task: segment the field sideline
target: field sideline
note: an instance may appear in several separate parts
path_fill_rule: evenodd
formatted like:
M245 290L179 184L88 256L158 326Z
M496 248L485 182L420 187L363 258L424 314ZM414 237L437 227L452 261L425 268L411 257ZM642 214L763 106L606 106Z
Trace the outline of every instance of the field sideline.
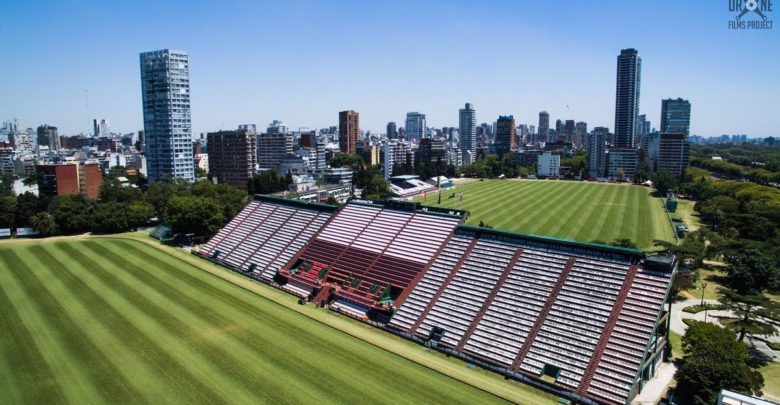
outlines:
M477 224L481 221L496 229L522 232L571 239L586 242L612 243L616 239L631 239L642 250L652 250L653 239L675 242L674 235L661 198L651 197L649 188L622 184L560 181L496 180L486 180L459 184L453 189L442 191L441 205L437 204L439 193L429 193L425 198L419 197L414 200L425 205L459 209L470 211L469 224ZM459 201L462 192L463 204ZM449 198L454 192L456 197Z
M214 403L259 402L286 403L333 402L486 403L506 401L529 403L555 402L553 397L483 370L466 368L465 364L373 328L310 306L299 306L291 296L177 250L112 237L0 242L0 346L0 390L8 403L53 402L181 402Z

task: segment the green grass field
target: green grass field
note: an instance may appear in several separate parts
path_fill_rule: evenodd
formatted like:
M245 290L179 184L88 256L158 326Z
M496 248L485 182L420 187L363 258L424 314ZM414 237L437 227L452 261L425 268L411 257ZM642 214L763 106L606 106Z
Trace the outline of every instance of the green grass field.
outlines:
M481 221L497 229L523 232L565 238L588 242L612 243L616 239L631 239L641 249L651 251L654 238L674 242L674 235L661 199L652 197L648 188L636 186L583 182L546 181L485 180L459 185L454 189L442 191L442 202L440 206L470 211L469 224L477 224ZM438 195L430 192L426 198L421 197L415 200L426 205L437 206ZM464 202L460 203L460 193L464 195ZM456 198L447 198L454 192Z
M488 403L509 401L535 403L553 402L554 398L517 383L512 384L486 371L469 369L461 362L426 352L423 347L310 306L295 306L294 298L174 249L151 247L137 241L108 238L0 243L0 356L0 388L4 403L250 403Z

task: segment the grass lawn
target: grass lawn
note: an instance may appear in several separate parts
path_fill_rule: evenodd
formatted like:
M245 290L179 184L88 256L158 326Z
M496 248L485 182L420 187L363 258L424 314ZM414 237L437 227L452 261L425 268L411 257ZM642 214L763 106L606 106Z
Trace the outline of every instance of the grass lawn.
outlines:
M780 400L780 363L776 362L772 362L760 369L760 370L764 378L764 386L762 390L765 396L766 397L774 401Z
M688 291L694 298L701 299L702 289L703 282L707 284L704 294L705 299L719 299L718 289L722 288L721 279L727 275L717 267L711 266L697 269L698 276L694 284L694 288L689 289Z
M676 359L682 359L683 355L681 338L682 340L682 335L678 334L674 332L670 331L669 334L669 340L672 346L672 357Z
M689 229L689 231L693 231L697 230L702 226L700 218L698 213L693 210L694 205L695 201L690 200L678 199L678 205L676 211L670 214L674 217L679 217L683 219L684 223Z
M611 243L616 239L629 239L635 242L640 249L651 251L653 239L659 239L674 242L674 234L660 198L651 197L649 188L635 186L585 182L551 181L484 180L457 185L455 189L443 190L441 205L437 204L438 194L428 193L427 198L419 197L415 201L428 205L467 210L471 213L468 223L477 224L481 221L497 229L523 232L572 239L587 242ZM460 203L460 193L464 195L464 202ZM455 198L447 198L455 192Z
M104 403L108 402L225 403L400 403L489 403L493 402L552 403L555 398L520 384L508 382L487 371L467 368L465 364L365 325L310 306L297 306L293 297L172 248L152 246L136 241L107 237L0 243L0 372L0 387L5 403Z

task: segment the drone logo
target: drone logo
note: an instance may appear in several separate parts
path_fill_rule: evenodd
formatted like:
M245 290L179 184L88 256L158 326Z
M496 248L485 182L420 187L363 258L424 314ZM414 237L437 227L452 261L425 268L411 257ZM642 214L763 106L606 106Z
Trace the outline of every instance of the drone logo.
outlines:
M767 21L767 16L758 8L758 4L759 5L757 0L746 0L744 7L740 13L736 18L736 20L741 20L744 15L752 11L759 15L763 21Z
M730 29L772 29L773 21L768 19L768 13L772 12L773 7L772 0L729 0L729 11L738 13L734 20L730 20L728 25ZM744 18L746 15L751 16L755 15L755 18Z

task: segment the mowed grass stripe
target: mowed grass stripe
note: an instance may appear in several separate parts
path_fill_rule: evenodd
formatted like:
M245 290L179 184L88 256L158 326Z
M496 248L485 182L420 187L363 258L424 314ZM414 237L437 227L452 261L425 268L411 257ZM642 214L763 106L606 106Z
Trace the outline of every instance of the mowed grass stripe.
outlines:
M335 373L329 372L337 365L347 365L353 370L364 368L366 372L370 373L375 364L366 357L355 356L355 342L344 335L338 334L342 338L325 345L312 328L301 328L290 323L290 313L280 308L274 311L250 310L246 302L236 300L236 296L223 296L214 288L208 288L209 294L217 294L221 302L229 303L235 307L223 312L223 319L215 318L214 323L232 317L237 324L246 325L263 325L262 336L242 331L242 340L262 342L271 347L267 356L273 356L274 352L287 352L288 358L276 367L308 372L307 381L312 385L310 380L321 381L330 387L349 386L354 380L353 373ZM391 398L401 392L417 385L414 376L392 370L382 370L385 379L363 379L361 383L367 395L352 395L350 402L376 401L377 396ZM188 291L199 291L208 285L194 276L203 273L174 274L181 273L173 269L158 268L156 272L160 279L164 278L191 283L191 288L181 289L184 294ZM126 251L137 257L149 255L148 251L139 249L137 244L124 241L104 246L116 251ZM171 257L166 257L161 261L168 262L173 266L180 265L179 261ZM447 398L437 394L427 400L444 402ZM397 387L389 387L385 382L389 379L395 380ZM321 355L330 358L330 362L316 361ZM286 342L284 346L273 345L273 342ZM252 295L250 302L258 302L257 297ZM272 334L281 330L287 330L284 334ZM318 376L330 374L326 380ZM145 280L151 276L146 269ZM333 395L344 397L343 392ZM449 400L458 400L456 395ZM273 311L273 316L268 315Z
M541 231L547 234L558 234L565 235L566 238L573 239L576 237L577 231L581 228L591 215L595 213L599 195L603 190L597 187L580 187L577 191L572 193L576 200L570 207L567 212L561 213L561 220L557 221L556 224Z
M149 333L138 328L135 323L148 324L144 322L138 322L138 311L120 307L121 311L117 309L116 300L110 299L118 296L116 291L104 290L105 286L98 286L97 290L82 278L85 272L92 272L97 269L93 257L75 257L70 255L74 252L65 242L45 246L51 250L51 258L55 261L53 274L80 294L74 299L79 299L92 310L94 316L104 327L114 331L120 340L119 345L115 346L113 341L104 340L102 344L107 344L120 350L127 350L144 368L139 371L144 374L139 376L144 385L144 394L153 402L159 402L174 394L193 402L202 402L221 403L220 397L180 365L175 358L160 345L160 339L155 339ZM78 270L60 264L84 259L85 267ZM102 294L97 291L110 291L112 294ZM171 336L166 340L177 341ZM138 370L139 364L132 366Z
M599 241L603 243L607 243L607 240L596 239L586 240L586 238L593 237L594 233L594 229L602 229L612 213L610 208L614 203L620 193L620 189L617 187L607 187L604 194L599 200L594 209L594 213L590 215L585 227L577 229L574 238L580 240L584 240L588 242Z
M0 277L0 323L3 327L0 337L0 349L2 353L2 363L0 392L4 394L5 400L14 403L38 403L65 402L67 398L55 379L55 374L49 366L37 341L43 337L30 330L22 319L32 322L32 316L28 316L31 309L26 299L11 300L4 289L12 287L11 283L6 282L5 277ZM0 256L5 256L5 251L0 251Z
M653 249L652 242L655 238L670 241L675 240L659 198L649 195L649 189L640 186L584 182L552 181L487 180L458 185L452 192L456 192L457 198L443 200L439 206L434 199L429 198L426 205L463 209L471 212L468 223L475 224L482 221L498 229L573 239L589 242L596 240L611 244L615 239L626 238L632 240L642 249ZM459 194L464 193L464 204L459 204Z
M230 353L226 347L218 347L210 344L207 328L198 328L194 314L185 314L172 308L173 302L147 290L147 286L139 282L131 280L130 270L126 268L131 257L130 256L105 257L106 263L92 268L80 276L85 279L95 276L97 282L95 290L106 290L120 292L122 296L132 307L122 312L139 312L144 318L154 321L156 328L147 333L157 335L154 340L158 346L166 342L175 342L185 353L172 353L178 362L190 365L189 372L197 377L198 386L202 387L201 394L209 398L206 402L216 401L220 403L227 401L249 402L252 397L262 398L263 392L253 393L249 390L256 379L263 377L258 374L251 373L251 369L236 366L241 361ZM89 260L89 256L85 255L70 244L62 246L64 250L76 260Z
M15 251L7 250L4 255L6 264L12 269L12 278L18 283L17 287L22 289L31 298L30 302L35 306L44 319L47 327L53 328L57 333L61 350L69 354L69 360L79 372L74 373L74 377L79 378L83 381L93 381L90 387L95 391L100 398L100 402L131 402L141 396L111 363L106 361L83 330L85 326L65 312L61 310L62 305L55 296L50 293L44 285L44 281L37 276L35 271L19 258ZM35 255L31 254L26 260L34 259ZM93 401L97 400L94 395L90 395Z
M61 310L84 326L82 330L104 362L108 362L121 374L122 380L130 384L136 393L143 395L143 398L133 398L132 402L152 402L155 398L154 389L150 389L150 383L156 381L158 377L148 369L137 354L130 351L122 339L125 331L123 317L117 313L112 313L109 317L101 316L105 310L105 302L92 295L85 293L82 283L70 274L68 269L62 266L62 257L58 257L52 252L57 250L55 244L48 244L30 247L33 259L41 265L36 267L39 279L52 296L57 297ZM156 399L162 399L164 394L161 389L156 395Z
M299 371L300 363L294 352L281 356L273 356L284 351L275 342L295 335L293 331L279 332L275 340L269 340L260 345L262 337L249 331L238 322L232 322L225 318L230 312L217 313L201 301L186 296L177 289L163 282L154 273L164 273L176 270L158 261L155 271L147 271L138 265L139 261L145 263L150 262L133 253L125 256L125 275L132 276L134 280L124 280L129 284L139 284L139 289L149 300L160 304L160 309L165 308L166 315L181 321L189 330L181 331L182 339L191 346L199 347L199 352L209 353L209 359L219 366L219 359L224 359L232 365L232 369L224 369L225 375L241 380L241 385L258 395L270 395L275 392L290 392L286 399L298 403L317 401L319 392L325 398L331 398L337 394L337 387L329 383L328 379L316 378L317 374L302 377L295 372L310 372L305 368ZM118 251L113 253L103 250L99 255L113 261L122 259ZM86 244L89 249L99 250L94 241ZM120 244L115 242L106 245L112 248ZM265 399L272 402L278 399L272 396ZM245 307L236 310L246 310Z

